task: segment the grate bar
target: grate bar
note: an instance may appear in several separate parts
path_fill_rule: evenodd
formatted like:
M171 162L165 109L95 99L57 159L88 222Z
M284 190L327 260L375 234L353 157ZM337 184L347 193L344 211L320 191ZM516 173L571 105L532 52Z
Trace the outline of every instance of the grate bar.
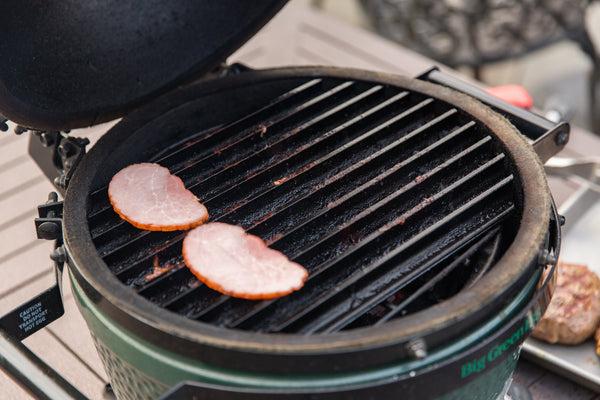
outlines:
M157 264L152 269L144 268L142 273L137 275L136 277L127 279L122 272L117 274L117 278L124 282L129 286L137 288L137 293L145 297L151 297L153 292L159 291L163 288L166 281L176 281L178 284L186 280L188 280L191 273L188 268L185 268L184 262L180 260L176 262L170 263L165 267L162 267ZM166 272L161 272L162 269Z
M137 289L138 294L157 304L161 304L171 298L194 287L200 283L194 275L189 270L182 261L174 265L173 270L170 271L156 277L150 277L142 275L139 277L140 283L140 287L136 287L135 283L129 284L132 288Z
M458 266L462 264L466 258L472 255L493 236L498 234L497 226L503 221L514 211L514 205L506 209L489 221L472 231L458 242L454 244L443 252L425 263L410 275L381 291L358 307L351 307L351 310L334 319L325 319L319 324L312 324L309 330L305 328L304 333L329 333L342 330L374 307L408 286L425 273L444 262L452 255L463 252L432 278L427 281L401 303L393 308L382 318L372 325L378 325L397 315L413 301L419 298L425 293L432 288ZM482 239L476 240L483 235Z
M154 232L144 231L144 236L136 236L130 240L129 246L125 243L121 243L113 248L100 253L105 262L113 273L120 275L143 265L147 265L151 264L154 257L164 252L172 252L174 247L181 249L181 243L186 233L181 231L161 232Z
M280 136L276 141L263 145L261 149L256 150L245 155L239 151L234 151L235 155L240 157L220 171L210 175L204 180L198 181L192 185L188 189L204 196L206 202L211 201L213 197L225 195L227 188L239 186L239 181L245 181L258 178L260 175L297 157L301 152L318 145L323 141L332 137L336 133L342 130L346 126L339 127L327 132L311 142L309 137L302 139L309 144L301 144L295 149L291 146L300 134L308 128L347 109L381 90L382 86L376 86L355 96L331 109L322 112L290 130L285 134ZM369 114L380 110L405 97L409 93L405 92L385 101L369 110ZM272 153L272 148L276 146L289 150L274 160L266 153Z
M232 203L237 203L241 202L245 205L256 197L251 194L265 187L264 183L262 186L254 181L260 174L250 179L246 179L240 184L232 188L233 194L237 196L234 199L227 201L223 197L232 192L228 190L222 192L217 196L204 202L207 207L215 217L213 220L221 220L221 214L229 208L233 207ZM390 124L389 120L378 126L379 129L375 128L328 153L328 154L309 164L310 168L301 167L299 175L306 172L316 166L320 165L336 156L340 157L344 156L345 152L349 152L353 146L357 146L364 140ZM97 244L98 250L103 258L109 257L115 253L129 249L131 245L138 241L146 240L146 237L154 235L153 232L134 230L135 236L122 241L122 245L114 245L106 249ZM420 102L416 105L394 117L394 122L398 121L430 104L433 99L427 99ZM273 185L268 178L268 187L262 190L277 189L281 192L283 188ZM370 114L382 108L378 106L375 110L371 109L363 114ZM394 101L398 100L405 96L401 94L394 96ZM173 241L174 236L169 236L169 240ZM385 102L386 105L393 104L393 102ZM123 258L117 257L120 263ZM361 118L356 118L357 122ZM344 123L344 127L349 126ZM182 239L179 236L177 240Z
M376 240L379 235L393 226L388 226L386 230L384 226L377 230L369 236L365 238L348 251L338 255L335 259L328 263L324 263L317 268L311 269L307 282L316 278L321 273L347 258L355 251L367 245ZM351 221L349 221L334 232L321 239L318 243L310 242L312 243L308 246L299 250L289 257L297 262L303 256L307 260L312 258L312 254L319 253L319 245L323 245L327 241L340 242L340 236L343 235L343 229L355 224L363 216L356 217ZM468 148L432 169L426 174L432 178L445 169L450 167L454 164L468 155L474 153L484 145L490 141L491 137L485 137ZM478 169L470 173L468 176L448 187L448 191L437 195L439 197L463 183L495 165L503 159L503 155L500 155L491 161L483 165ZM248 318L257 313L262 311L275 302L276 300L271 301L260 304L250 313L246 316L231 323L230 327L236 327L245 322ZM400 188L390 195L387 200L396 198L402 194L406 194L410 189L414 188L420 183L413 180L406 186ZM403 220L408 218L410 215L422 210L422 203L419 203L416 208L412 208L392 222L397 225ZM378 207L374 206L370 208L369 212L375 212ZM453 133L461 133L467 130L462 128ZM326 225L326 223L317 221L320 225ZM385 204L385 200L381 200L380 205ZM290 241L294 241L293 237Z
M196 164L213 156L214 152L223 151L251 136L261 135L262 127L266 128L293 116L304 110L321 102L355 85L354 81L346 81L326 91L308 99L297 99L304 102L302 103L286 107L282 112L276 113L270 112L273 107L280 106L282 102L288 101L298 95L303 93L308 89L314 88L322 80L316 79L289 91L261 109L227 125L202 134L184 146L164 156L157 161L170 169L172 173L178 174L187 185L190 178L186 177L186 173ZM97 220L107 220L118 226L125 223L113 213L107 197L102 202L105 206L98 210L92 210L88 217L93 223ZM112 228L112 224L93 224L98 227L92 231L92 236L95 240ZM181 158L186 153L188 157L178 162L172 160L177 156ZM106 196L106 187L95 192ZM201 145L203 150L195 155L195 149ZM180 165L182 167L177 170L176 165ZM171 161L167 165L166 161Z
M404 194L415 187L424 180L417 179L411 181L407 184L386 197L350 219L340 226L329 235L322 237L320 241L316 242L312 242L309 246L296 251L291 257L296 258L327 241L332 239L336 240L342 230L352 225L365 216L373 213L378 209L388 204L393 200ZM299 224L289 231L282 233L278 240L286 239L291 234L307 227L310 222L314 223L316 218L341 206L345 202L353 197L366 192L371 187L381 181L376 178L371 181L343 196L331 204L319 214L302 224ZM445 143L468 131L473 125L468 123L454 131L443 139L429 146L406 160L408 164L412 163ZM425 173L424 175L431 177L437 173L460 159L462 157L452 157L451 159L437 167ZM401 165L396 168L392 167L387 171L382 174L382 178L386 178L394 173L398 173ZM490 140L483 138L480 145L482 145ZM462 156L469 153L461 153L459 154ZM293 241L288 239L288 242Z
M353 178L354 185L360 185L343 196L349 196L376 184L380 183L389 176L394 174L399 168L404 168L419 158L423 153L421 152L393 165L390 169L370 180L370 184L360 184L363 180L384 164L388 164L395 158L391 153L416 136L425 132L456 114L456 110L452 109L435 118L387 146L386 146L365 158L356 162L329 178L312 187L309 192L294 197L291 202L282 204L276 203L273 197L280 196L278 192L272 191L265 193L256 199L254 203L246 204L227 216L227 220L240 220L245 216L253 222L248 225L248 230L266 240L268 245L287 234L285 229L277 228L277 224L270 224L269 219L278 218L285 221L286 210L307 210L311 211L315 209L315 205L323 203L325 198L332 197L327 195L337 183L341 185L341 180ZM299 227L307 221L299 220L297 214L294 220L295 226ZM329 200L325 209L316 213L320 215L329 209L332 204ZM428 147L427 152L438 146L435 144ZM277 237L273 238L270 232L277 231ZM443 140L436 142L440 146L448 140ZM265 206L259 203L266 203L274 206ZM339 194L334 199L339 202ZM305 202L306 207L299 206ZM258 215L256 209L263 213ZM290 182L289 185L295 185L295 182ZM277 205L279 210L273 208ZM269 230L264 229L268 226Z
M118 237L126 246L132 241L150 234L150 232L133 228L127 223L121 219L113 211L109 203L104 209L107 215L101 215L112 221L112 224L104 224L101 230L95 229L92 230L92 237L102 257L108 256L111 252L106 252L105 248L113 244ZM381 90L382 86L377 86L369 89L345 102L341 105L335 107L333 112L319 110L319 114L316 118L320 120L323 114L328 115L341 111L345 108ZM311 105L317 104L320 100L325 99L353 85L353 82L346 82L339 85L323 94L312 99L295 108L296 111L304 109ZM196 178L203 173L203 174L207 175L213 171L217 163L210 161L215 154L211 149L206 149L210 154L205 157L195 161L193 165L197 165L202 161L207 161L210 167L202 168L202 173L196 173ZM271 117L271 120L278 122L294 114L291 112L284 115L279 119ZM185 168L177 172L180 176L193 167L190 165ZM194 190L198 183L191 185L187 185L189 190ZM250 132L257 132L255 127L250 129ZM245 174L237 173L242 179ZM208 177L213 179L220 174ZM235 122L227 126L236 126ZM302 130L302 125L296 129ZM240 152L235 155L238 156L244 152ZM399 98L406 96L406 93ZM270 148L268 145L264 148Z
M433 225L429 226L409 240L388 253L373 264L363 268L344 281L341 285L336 285L335 289L327 292L323 295L316 298L309 304L305 304L301 311L279 323L274 325L270 328L270 332L279 332L284 330L294 323L325 302L349 287L377 269L393 263L394 259L409 248L426 239L434 232L447 224L463 213L470 210L478 203L495 193L499 189L507 185L512 182L513 177L509 176L464 205L459 208ZM336 313L342 310L338 308L329 309L329 313L320 314L321 318L331 318L330 313ZM425 272L421 268L417 268L416 271L411 273L409 277L413 278ZM387 231L398 224L389 223L383 230ZM297 332L310 333L310 330L301 329ZM379 232L373 235L379 235Z
M425 293L433 288L447 276L451 272L464 263L464 261L482 247L490 240L499 234L499 229L495 228L486 234L472 245L465 250L446 267L398 304L390 307L390 311L376 322L374 325L380 325L388 321L399 314L409 305ZM515 210L514 204L498 215L489 223L483 226L476 231L470 234L466 240L472 240L482 233L489 229L490 226L497 226L502 219L506 218L509 214ZM342 329L348 324L340 325L336 329ZM330 329L327 331L334 331Z
M224 295L211 289L199 281L197 285L178 295L161 303L160 306L182 314L191 319L197 319L204 315L222 307L224 303L231 299L230 296ZM190 297L194 297L201 301L190 301Z
M317 78L304 83L288 91L277 97L270 102L251 113L246 115L240 119L204 133L191 140L184 145L165 156L160 158L155 162L162 162L173 156L189 150L192 145L196 144L202 140L220 133L225 130L230 130L237 132L248 129L239 126L244 122L247 126L260 125L264 125L269 122L286 115L286 113L295 111L295 109L286 107L282 113L273 113L273 109L301 94L306 94L310 89L314 89L318 84L322 83L323 79ZM106 187L103 187L91 193L92 204L106 204L106 201L101 201L97 198L106 196ZM91 209L88 214L88 218L94 217L99 213L105 211L107 207L97 210ZM345 82L346 88L349 82ZM259 122L256 121L257 117Z
M264 178L262 182L254 182L264 175L258 175L249 179L232 189L236 192L243 192L245 195L239 204L240 199L235 199L226 203L228 206L224 213L229 213L238 207L249 203L258 199L260 195L271 190L276 190L288 198L292 195L297 196L299 189L304 188L309 189L311 180L316 178L327 179L321 175L325 172L331 174L332 170L326 167L331 163L340 162L358 152L362 146L365 146L365 140L373 138L375 134L387 127L392 123L400 120L425 107L431 103L433 99L427 99L399 114L391 120L387 121L334 149L328 152L323 156L302 166L297 167L296 169L280 178L279 183L273 182L271 178L278 177L277 175ZM220 207L213 204L217 201L222 204L223 202L222 196L227 192L219 194L219 197L211 199L206 203L207 207L211 205L215 208ZM304 185L299 185L298 179L303 178ZM286 192L287 188L297 188ZM356 118L357 121L363 118ZM342 127L345 128L346 124Z

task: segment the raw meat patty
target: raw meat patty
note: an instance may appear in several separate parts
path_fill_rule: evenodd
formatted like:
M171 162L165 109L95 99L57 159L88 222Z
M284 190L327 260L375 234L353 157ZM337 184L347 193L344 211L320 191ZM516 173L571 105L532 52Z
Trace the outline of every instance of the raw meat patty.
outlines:
M185 238L183 244L183 255L186 264L195 275L209 287L222 293L246 299L264 299L278 297L289 293L302 287L308 272L300 265L291 261L281 252L268 248L260 238L246 233L241 227L222 223L209 223L200 226L190 231Z
M121 217L140 229L159 231L183 230L197 226L207 220L209 216L206 207L200 203L193 193L186 189L182 180L178 177L170 174L169 170L157 164L149 163L140 163L128 166L115 174L110 183L108 189L109 198L114 209Z
M551 343L578 344L589 338L594 332L600 321L600 280L596 274L583 265L571 264L559 262L556 288L549 306L539 324L533 332L532 336Z

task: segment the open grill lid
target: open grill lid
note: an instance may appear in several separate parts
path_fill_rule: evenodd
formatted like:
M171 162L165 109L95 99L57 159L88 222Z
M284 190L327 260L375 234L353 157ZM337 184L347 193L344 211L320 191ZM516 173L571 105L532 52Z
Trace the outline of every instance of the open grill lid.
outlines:
M28 128L63 131L96 124L117 118L164 92L198 78L212 70L253 35L285 4L286 0L270 0L254 1L232 0L125 1L82 2L72 1L53 3L37 0L29 0L12 4L5 2L0 6L0 106L0 115Z

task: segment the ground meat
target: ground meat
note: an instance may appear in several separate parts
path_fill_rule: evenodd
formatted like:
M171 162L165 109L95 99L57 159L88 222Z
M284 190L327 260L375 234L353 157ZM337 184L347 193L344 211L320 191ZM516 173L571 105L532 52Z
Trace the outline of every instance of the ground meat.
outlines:
M596 274L583 265L571 264L559 262L556 288L554 294L547 310L539 324L532 333L533 337L552 343L573 344L579 344L592 336L600 321L600 280Z

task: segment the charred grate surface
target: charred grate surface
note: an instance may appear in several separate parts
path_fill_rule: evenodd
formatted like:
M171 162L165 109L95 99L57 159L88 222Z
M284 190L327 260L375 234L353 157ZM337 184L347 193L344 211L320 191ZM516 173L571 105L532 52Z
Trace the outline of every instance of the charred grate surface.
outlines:
M105 188L90 194L88 221L95 246L108 267L124 283L155 304L190 318L223 327L266 332L325 333L382 323L428 307L455 294L485 273L518 225L519 186L501 145L487 127L444 102L395 87L334 79L307 79L305 83L280 95L244 117L208 131L200 132L185 143L176 145L152 159L177 174L209 210L211 220L239 225L306 267L310 274L302 290L276 300L254 301L231 298L206 287L193 276L182 262L181 245L185 232L144 232L121 220L111 208Z

